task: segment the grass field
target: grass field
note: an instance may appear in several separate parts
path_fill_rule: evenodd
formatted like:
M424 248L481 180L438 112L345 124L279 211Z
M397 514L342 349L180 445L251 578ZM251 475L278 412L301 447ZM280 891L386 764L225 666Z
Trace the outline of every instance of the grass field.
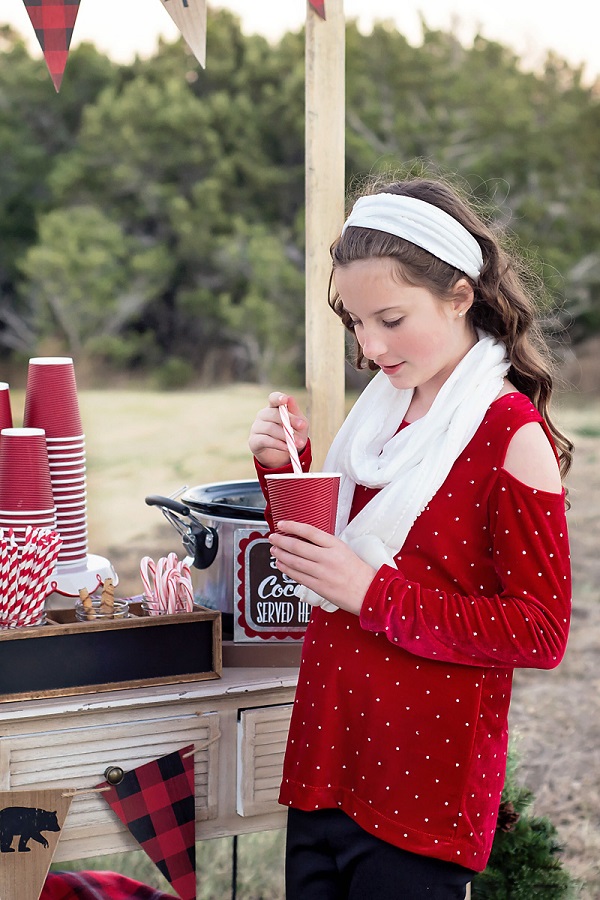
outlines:
M558 827L569 871L586 883L581 900L597 900L600 896L600 684L598 673L600 645L600 401L572 396L559 399L557 418L576 443L575 463L568 481L572 508L569 514L574 580L574 612L570 642L564 662L554 671L521 670L516 673L510 727L517 738L523 778L536 794L536 813L549 816ZM155 557L173 550L183 555L180 538L157 510L146 506L143 499L150 493L170 494L180 487L255 476L247 445L248 430L256 412L264 404L269 389L253 385L238 385L213 390L164 394L142 391L82 391L80 395L88 462L89 551L109 557L117 569L122 595L140 592L139 561L145 553ZM239 840L238 900L279 900L282 896L283 833L242 836ZM230 895L231 840L200 843L198 867L198 900L220 900ZM93 864L100 868L112 868L166 889L160 874L141 852L124 858L104 857ZM13 394L13 411L17 425L22 405L22 395ZM85 868L91 861L80 861L72 868Z

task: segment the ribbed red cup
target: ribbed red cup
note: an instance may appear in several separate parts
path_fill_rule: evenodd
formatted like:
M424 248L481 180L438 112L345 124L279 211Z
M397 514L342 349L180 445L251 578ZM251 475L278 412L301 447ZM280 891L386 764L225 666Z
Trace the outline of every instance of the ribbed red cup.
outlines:
M44 428L48 437L53 438L60 437L79 436L83 433L78 400L73 360L67 357L37 357L29 360L24 417L24 425L30 427L39 427Z
M36 428L4 428L0 434L0 508L13 511L36 510L47 510L54 507L54 503L44 430Z
M11 428L13 424L12 414L10 400L9 384L5 382L0 382L0 431L5 428Z
M301 474L281 474L267 475L266 480L269 502L276 529L280 520L294 521L312 525L331 534L335 532L339 488L341 475L337 473L305 473Z

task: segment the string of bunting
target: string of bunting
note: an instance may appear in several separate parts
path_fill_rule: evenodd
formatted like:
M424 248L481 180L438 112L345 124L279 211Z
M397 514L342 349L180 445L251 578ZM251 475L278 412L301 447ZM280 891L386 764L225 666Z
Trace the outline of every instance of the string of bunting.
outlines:
M22 0L25 6L44 56L45 61L56 91L60 91L81 0ZM198 62L204 69L206 61L207 0L160 0L163 6L177 27ZM309 0L310 7L324 20L326 19L325 8L325 0Z
M324 20L326 19L325 10L325 0L309 0L310 6L317 12L320 17Z
M72 797L105 792L111 789L110 782L106 785L92 788L69 791L62 794L63 797ZM194 755L206 749L220 739L221 735L219 730L213 737L199 746L184 753L182 751L182 758L186 758ZM115 776L119 779L115 783L121 780L119 773L124 774L120 767L109 767L105 772L105 776L108 780L111 776L112 772L115 771Z
M60 89L65 69L74 28L79 10L80 0L23 0L25 6L44 56L53 83L57 93Z

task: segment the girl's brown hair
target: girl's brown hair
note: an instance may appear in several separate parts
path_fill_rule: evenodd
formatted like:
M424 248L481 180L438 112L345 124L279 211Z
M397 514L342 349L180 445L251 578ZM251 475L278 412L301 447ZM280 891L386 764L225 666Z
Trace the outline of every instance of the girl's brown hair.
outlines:
M555 440L559 455L562 477L566 475L571 465L573 445L551 420L549 410L553 387L552 367L549 350L536 317L536 306L516 269L516 261L511 258L485 223L453 189L444 183L423 178L372 185L370 193L390 193L417 198L440 208L460 222L478 240L483 256L483 268L477 281L472 283L475 299L467 314L467 319L474 329L479 329L504 342L511 365L507 376L517 389L529 397L546 422ZM467 276L462 272L406 240L387 233L353 226L333 243L331 250L333 266L330 282L329 303L349 331L354 334L351 322L332 280L335 269L359 260L374 258L390 258L396 262L399 277L408 283L426 288L441 299L447 298L458 280ZM371 361L366 361L355 338L355 364L357 368L379 368Z

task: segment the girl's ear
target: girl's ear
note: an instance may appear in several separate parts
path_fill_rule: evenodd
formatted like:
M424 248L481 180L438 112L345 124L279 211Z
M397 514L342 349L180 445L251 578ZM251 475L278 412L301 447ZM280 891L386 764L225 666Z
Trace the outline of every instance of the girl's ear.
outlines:
M457 281L452 290L450 298L450 302L456 315L460 315L464 317L474 301L474 289L467 278L462 278Z

